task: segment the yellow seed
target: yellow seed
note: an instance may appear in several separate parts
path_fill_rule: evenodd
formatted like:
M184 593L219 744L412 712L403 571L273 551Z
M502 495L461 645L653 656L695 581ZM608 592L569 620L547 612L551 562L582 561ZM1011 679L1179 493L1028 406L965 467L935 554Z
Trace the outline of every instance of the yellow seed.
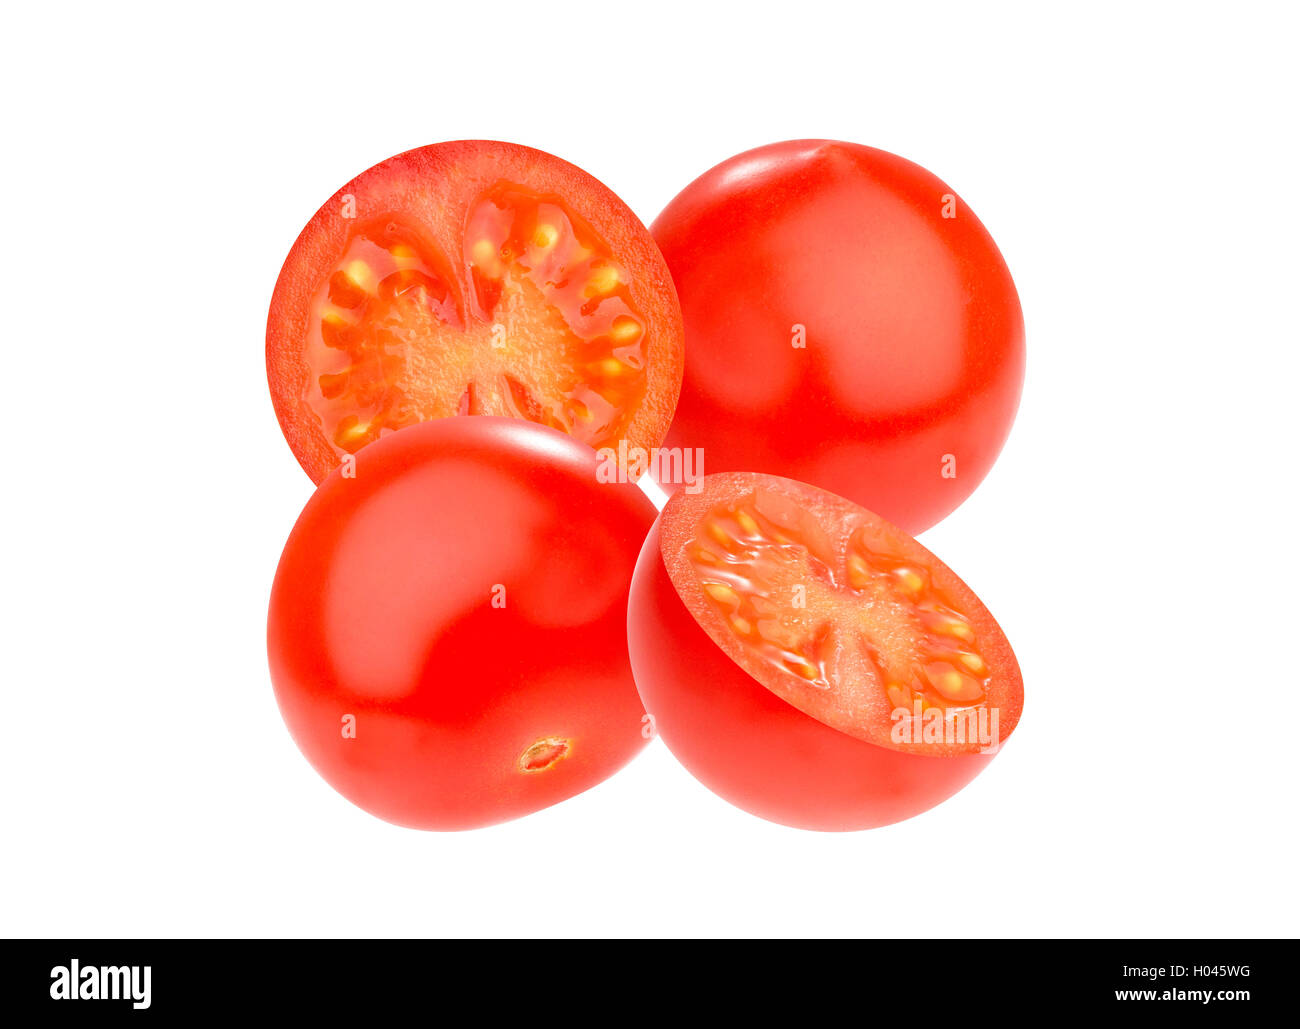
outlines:
M482 265L494 264L497 254L496 248L490 240L485 238L479 240L473 245L471 255L474 263Z
M849 582L853 587L861 587L869 581L869 571L867 563L860 555L852 554L848 559Z
M805 658L797 658L795 659L787 659L786 663L792 670L805 679L811 681L816 679L818 675L818 668Z
M607 265L599 269L595 270L588 281L587 290L589 295L600 295L612 292L619 285L619 273L615 267Z
M595 367L598 372L607 376L615 376L623 374L625 367L619 360L611 357L603 359L596 363Z
M349 280L359 288L367 292L372 292L375 284L374 273L367 263L358 259L349 262L344 269L344 273Z
M925 618L925 624L934 632L970 642L974 640L974 633L970 626L963 618L934 613Z
M744 531L750 535L758 535L760 530L758 524L747 511L741 510L736 513L736 520Z
M915 595L921 592L924 586L924 581L920 575L909 569L900 569L898 573L900 584L907 593Z
M743 635L747 635L752 631L752 627L749 621L738 615L732 617L731 622L734 629L739 633Z
M543 249L548 249L556 243L559 237L559 232L554 226L546 223L543 223L538 225L534 233L533 241L536 246Z
M715 540L725 546L729 546L733 542L732 538L718 521L711 521L707 528L709 535Z
M624 343L629 342L639 337L642 331L640 323L634 319L626 316L621 316L615 320L610 330L610 337L617 342Z
M418 256L413 248L404 244L398 244L389 249L398 270L406 270L418 264Z
M370 422L358 421L356 424L344 430L343 435L346 439L354 440L363 436L370 430Z
M948 700L965 702L977 699L983 694L978 682L956 670L952 665L945 662L937 662L927 666L926 675L933 687Z
M964 653L960 655L961 662L973 673L977 675L983 675L987 672L987 667L980 655L972 653Z
M716 600L729 603L738 601L738 596L732 588L724 584L716 583L705 583L704 587L707 593Z

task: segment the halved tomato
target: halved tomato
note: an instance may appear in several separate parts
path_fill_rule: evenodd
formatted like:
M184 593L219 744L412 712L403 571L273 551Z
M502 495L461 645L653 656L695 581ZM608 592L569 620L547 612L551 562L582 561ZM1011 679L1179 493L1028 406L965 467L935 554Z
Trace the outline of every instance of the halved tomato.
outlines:
M675 492L642 547L632 585L628 621L630 655L639 693L668 747L697 778L725 799L762 817L802 828L845 831L883 825L918 814L956 792L980 771L1018 724L1024 692L1018 663L1000 627L969 587L927 549L893 525L851 502L803 483L766 474L728 473L704 477L699 493Z
M417 422L459 414L512 416L556 428L596 448L626 444L648 450L661 444L680 389L683 359L681 314L668 268L646 228L610 190L584 171L545 152L498 141L458 141L423 147L388 159L344 185L314 216L291 248L272 297L267 330L267 365L272 397L283 432L303 468L317 484L346 457L379 437Z

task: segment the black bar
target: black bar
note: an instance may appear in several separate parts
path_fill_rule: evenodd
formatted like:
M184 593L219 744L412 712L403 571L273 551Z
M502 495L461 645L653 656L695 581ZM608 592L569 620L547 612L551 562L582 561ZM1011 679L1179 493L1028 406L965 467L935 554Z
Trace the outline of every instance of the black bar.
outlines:
M1294 1005L1294 975L1278 975L1290 942L1201 940L1151 941L906 940L814 942L674 941L654 956L645 942L631 949L617 943L522 940L504 943L451 941L136 940L116 941L7 941L0 979L0 1008L52 1019L168 1022L179 1015L322 1014L332 1018L424 1010L428 1023L467 1020L464 1015L572 1020L598 1010L614 1021L640 1013L701 1011L700 997L718 1012L767 1008L788 996L810 1014L832 1003L863 1011L963 1018L981 1015L1138 1012L1237 1020L1253 1012L1284 1010Z

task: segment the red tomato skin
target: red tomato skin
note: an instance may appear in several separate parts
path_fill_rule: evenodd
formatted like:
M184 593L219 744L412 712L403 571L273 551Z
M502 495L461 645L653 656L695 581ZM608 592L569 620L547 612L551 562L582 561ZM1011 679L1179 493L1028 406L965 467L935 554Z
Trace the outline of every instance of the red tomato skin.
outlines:
M808 482L855 501L914 535L941 520L969 496L988 473L1009 434L1019 402L1025 367L1024 326L1018 295L1004 260L984 226L947 185L924 168L880 149L827 140L798 140L764 146L729 159L702 175L674 198L650 227L676 281L686 329L686 363L681 395L666 445L703 448L706 471L759 471ZM791 346L796 324L805 327L805 348ZM956 218L943 218L945 198L952 196Z
M994 753L936 757L894 751L851 737L803 713L771 692L732 660L711 639L687 609L670 578L661 553L660 526L657 520L641 551L634 574L628 613L628 645L638 689L656 730L675 757L706 787L737 807L768 820L804 830L851 831L884 826L914 816L942 802L966 785L994 758Z
M617 771L646 745L644 714L630 672L624 637L628 583L640 544L655 508L634 484L597 482L595 452L559 432L518 420L477 416L429 421L381 439L358 454L355 479L333 472L312 496L289 537L273 584L268 623L268 653L276 698L293 739L322 777L352 802L387 821L420 829L461 830L514 819L589 789ZM529 745L552 735L571 741L570 753L545 771L523 772L518 761ZM355 717L355 739L341 733L346 715ZM490 604L496 585L504 585L505 607Z

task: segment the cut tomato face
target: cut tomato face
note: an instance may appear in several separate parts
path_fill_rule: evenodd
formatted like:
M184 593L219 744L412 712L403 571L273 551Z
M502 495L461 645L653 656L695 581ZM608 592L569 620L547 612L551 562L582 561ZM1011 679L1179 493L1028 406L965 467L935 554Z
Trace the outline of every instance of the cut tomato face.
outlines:
M910 533L922 532L956 508L987 475L1010 431L1020 397L1025 361L1023 318L1016 289L1000 252L982 223L945 183L922 167L881 150L830 140L802 140L768 145L733 157L702 175L670 202L651 227L675 278L687 332L685 376L668 443L672 448L701 448L710 471L759 470L812 483L874 510Z
M577 794L613 774L645 745L648 735L626 652L625 623L630 576L655 508L634 484L598 481L596 453L555 430L512 419L479 417L438 419L380 439L357 455L354 479L335 472L315 491L289 537L275 578L267 623L271 676L282 715L302 753L334 788L365 810L394 823L424 829L467 829L519 817Z
M868 828L908 818L950 796L983 768L1019 721L1024 693L1017 661L1001 629L979 599L945 564L901 530L848 500L792 480L747 472L705 476L700 493L674 493L643 546L634 578L628 618L629 645L638 689L666 744L697 778L736 805L786 825L829 830Z
M283 431L301 465L317 483L346 457L384 435L426 420L472 414L506 416L553 427L597 449L627 443L647 450L660 445L677 399L683 361L681 316L670 276L653 239L634 214L603 185L578 168L543 152L502 142L466 141L424 147L389 159L356 177L318 211L292 248L276 286L268 319L267 363L272 395Z

